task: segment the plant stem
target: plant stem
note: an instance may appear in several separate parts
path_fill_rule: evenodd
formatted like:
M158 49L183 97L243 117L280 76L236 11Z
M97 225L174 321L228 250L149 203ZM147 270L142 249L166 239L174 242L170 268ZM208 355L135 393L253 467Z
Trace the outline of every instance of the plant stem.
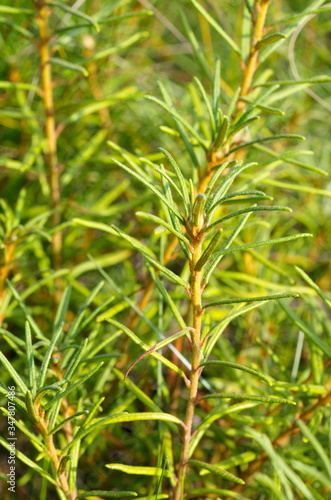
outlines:
M202 296L201 282L202 278L201 271L196 271L194 268L202 253L202 238L199 234L198 237L193 240L192 245L193 250L192 254L192 258L190 262L191 270L191 286L190 290L193 313L193 326L194 330L191 336L191 364L190 381L189 398L187 403L185 419L185 429L178 474L178 480L174 494L174 500L181 500L183 496L185 476L189 458L189 448L192 435L192 428L198 390L198 385L199 379L202 369L200 366L201 354L200 350L201 338L202 308L201 300Z
M61 217L58 210L60 202L60 189L59 174L57 154L57 139L54 112L53 89L51 67L49 60L51 56L48 29L48 19L50 15L50 9L43 0L35 3L38 13L37 21L39 28L39 37L40 65L42 93L45 115L45 134L47 142L47 149L46 160L48 172L51 200L51 207L55 211L52 217L52 224L54 228L60 224ZM53 264L55 269L60 268L61 263L62 241L62 235L61 231L56 231L52 238L52 242Z
M253 31L251 39L251 45L250 52L243 75L241 87L241 91L240 96L245 97L249 93L253 78L257 67L258 61L258 55L259 51L256 47L257 42L261 40L263 36L264 27L269 5L272 0L257 0L255 4L257 14ZM245 103L239 100L238 102L237 109L239 111L244 107Z
M53 436L48 434L47 424L46 424L45 420L41 417L39 422L34 425L43 438L46 447L49 455L53 464L55 471L58 472L60 463L60 459L58 456L53 440ZM62 474L57 474L60 484L61 488L67 500L73 500L77 497L77 492L70 492L67 476L67 472L63 472Z

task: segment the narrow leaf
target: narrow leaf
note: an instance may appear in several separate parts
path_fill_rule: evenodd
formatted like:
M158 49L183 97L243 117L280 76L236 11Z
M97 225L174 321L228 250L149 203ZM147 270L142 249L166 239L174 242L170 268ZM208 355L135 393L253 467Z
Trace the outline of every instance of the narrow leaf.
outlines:
M15 369L10 362L0 350L0 361L2 364L5 370L12 378L23 394L27 394L26 393L28 389L25 383Z
M165 155L172 167L175 173L178 180L180 186L180 190L187 206L191 205L190 204L189 195L185 180L181 170L174 158L173 158L169 152L162 148L159 148L159 152L160 151Z
M112 324L116 327L121 330L133 340L137 344L145 351L149 351L150 347L147 345L128 328L122 324L112 318L106 318L106 321ZM174 371L180 375L184 377L185 380L187 380L185 373L177 366L167 359L163 357L163 356L156 352L152 352L151 355L159 361L160 361Z
M255 207L251 207L240 210L226 215L217 220L208 226L207 227L205 231L207 232L208 231L217 225L236 216L251 212L262 211L280 211L293 212L290 208L282 206L253 206Z
M204 8L202 5L195 0L190 0L191 2L195 7L215 30L228 44L239 56L241 53L239 48L232 38L226 33L223 29L210 15Z
M218 466L196 460L189 459L189 464L194 465L200 469L209 471L210 472L222 477L227 480L234 482L238 484L245 484L245 482L241 479L235 476L234 475Z
M204 367L213 366L223 366L229 368L233 368L235 369L244 371L259 378L265 382L270 386L274 385L273 384L273 380L272 378L261 373L256 370L247 367L236 363L225 361L218 360L214 360L212 361L208 361L201 363L201 366L206 366Z
M170 477L170 472L160 467L148 467L136 466L132 466L121 464L106 464L105 466L109 469L114 470L118 470L127 474L141 475L145 475L157 477L161 476L162 474L167 477Z
M223 231L222 229L219 229L215 234L209 244L196 264L194 269L199 272L204 266L208 260L212 255L219 242L221 235Z
M180 233L164 220L154 215L138 211L140 212L136 212L136 216L155 223L160 225L164 227L171 233L186 244L187 245L191 244L184 234Z
M80 493L76 498L78 499L90 497L107 498L120 498L132 496L135 497L138 495L136 492L130 491L118 491L114 492L103 490L92 490L82 493Z
M240 303L245 302L245 303L261 301L275 300L279 300L279 299L292 297L297 298L299 297L299 294L295 293L284 293L280 294L277 294L265 296L255 297L238 298L230 299L223 299L213 302L207 304L202 307L205 309L209 307L213 307L219 305L224 305L229 304Z
M310 285L322 299L329 308L331 309L331 301L324 293L314 282L300 267L296 266L294 266L296 270L300 275L306 282L306 283Z
M233 399L237 400L258 401L263 403L282 404L296 405L295 402L284 398L280 398L276 396L260 396L248 394L230 393L222 393L220 394L209 394L202 397L201 399Z
M51 1L52 2L47 2L48 4L61 9L62 10L72 15L83 19L93 26L98 33L100 30L99 26L98 26L97 22L95 22L93 18L80 11L73 8L61 2L57 2Z
M77 71L81 73L86 77L89 75L88 71L84 67L67 61L59 58L55 58L53 57L49 59L49 63L59 65L65 68L73 71Z
M260 50L267 46L272 44L282 39L286 39L287 37L285 34L281 33L275 33L266 36L261 39L255 44L255 48L258 50Z
M148 355L153 353L171 343L184 335L186 335L188 330L194 330L193 328L187 327L185 329L173 335L168 337L152 347L147 351L137 358L130 366L125 374L125 379L127 378L130 372L135 365L144 358Z
M89 378L95 374L101 367L101 366L105 363L101 362L94 368L79 380L68 388L63 391L59 392L56 396L43 407L43 411L47 411L49 409L58 401L63 398L68 396L70 393L74 391L81 385Z
M125 233L113 225L114 228L120 236L130 242L132 246L138 250L148 261L156 267L173 283L181 286L187 289L188 285L184 280L164 266L147 252L146 251L139 242Z
M34 359L32 346L31 331L30 326L28 321L26 321L25 326L26 349L27 368L28 374L28 379L29 387L32 393L33 398L36 392L36 375Z
M53 334L52 338L48 346L45 354L43 360L38 379L37 386L39 389L43 386L46 376L46 374L48 367L53 351L60 336L63 331L63 324L61 324Z
M164 197L160 191L151 184L148 180L141 176L131 169L127 167L122 163L115 159L112 159L112 162L119 166L151 190L176 216L184 224L184 220L182 216L173 205L170 204L168 200Z
M246 148L254 144L258 144L264 142L282 139L306 140L303 136L294 134L280 134L278 135L277 135L266 137L252 141L242 144L233 148L228 152L226 156L228 156L236 151L240 150L238 149Z

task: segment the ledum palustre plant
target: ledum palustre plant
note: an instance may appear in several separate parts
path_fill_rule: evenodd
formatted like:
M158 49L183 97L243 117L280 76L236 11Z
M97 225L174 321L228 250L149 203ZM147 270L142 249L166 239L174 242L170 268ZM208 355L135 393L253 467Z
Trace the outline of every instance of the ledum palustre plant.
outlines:
M120 2L82 5L43 1L2 7L9 53L13 44L18 55L9 57L9 79L0 83L7 93L2 114L7 135L2 161L9 174L3 177L8 196L1 204L2 257L1 286L1 394L5 397L12 384L16 387L16 411L18 489L41 500L58 495L60 499L121 497L160 498L320 499L330 492L329 431L330 378L326 372L331 354L328 335L330 299L301 267L321 272L319 253L325 239L324 206L320 208L314 196L330 197L330 192L321 188L324 163L315 165L303 160L311 152L297 148L303 137L297 134L298 111L291 109L293 96L300 89L328 83L329 77L319 76L288 80L275 55L308 16L323 16L320 0L314 2L303 12L282 12L278 1L237 2L240 9L192 0L179 2L179 14L173 11L174 3ZM132 56L125 50L146 39L146 26L152 38ZM306 215L297 196L285 196L283 191L305 195ZM192 75L193 81L178 86L177 75ZM23 71L17 58L27 53L32 55ZM139 90L153 92L148 101L137 101ZM312 250L310 234L319 232L319 245ZM11 451L4 436L0 440L5 454ZM181 44L170 44L167 29ZM6 398L1 412L7 417ZM121 101L132 105L117 109ZM17 131L25 131L17 142Z

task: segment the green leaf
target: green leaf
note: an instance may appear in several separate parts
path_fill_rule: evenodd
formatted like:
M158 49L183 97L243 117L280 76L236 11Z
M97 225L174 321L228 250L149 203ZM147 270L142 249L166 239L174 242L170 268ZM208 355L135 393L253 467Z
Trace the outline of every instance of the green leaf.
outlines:
M139 41L145 39L149 36L149 32L139 32L126 39L120 43L117 44L101 51L97 52L90 57L85 59L84 62L94 61L98 61L109 56L117 53L122 50L127 48Z
M174 214L179 219L181 223L184 223L184 220L182 216L173 205L169 203L169 202L162 194L158 189L145 178L140 175L131 169L127 167L122 163L115 159L112 159L112 162L119 166L151 190Z
M303 434L310 443L319 457L320 457L323 463L329 477L331 480L331 466L330 459L325 450L318 439L314 435L309 428L304 422L303 420L299 419L296 422Z
M127 474L141 475L145 475L158 477L162 475L162 474L167 477L170 477L170 472L160 467L148 467L136 466L132 466L121 464L106 464L105 466L112 470L118 470Z
M44 336L39 327L29 312L22 299L12 284L9 280L6 280L6 283L11 292L21 308L25 315L31 327L36 335L39 339L44 341L49 342L49 339L45 336Z
M35 14L35 11L33 9L29 9L18 7L18 8L5 5L0 5L0 11L1 13L14 14L24 14L31 15Z
M15 369L10 362L2 352L0 350L0 361L5 369L22 392L25 395L28 389L25 383Z
M302 233L300 234L295 234L291 236L279 238L272 239L264 241L256 242L229 248L227 249L225 248L219 251L214 254L215 257L224 255L228 255L238 251L245 251L246 248L251 248L262 247L267 245L271 245L285 242L295 240L301 238L308 237L312 237L313 235L309 233Z
M303 136L295 134L281 134L277 135L266 137L252 141L242 144L233 148L228 152L226 156L228 156L238 150L244 148L248 147L254 144L261 144L259 143L270 141L282 139L304 140L306 139Z
M131 237L122 231L118 227L113 226L119 235L126 240L148 260L152 264L157 268L173 283L181 286L186 289L189 285L181 278L164 266L153 257L146 250L139 241Z
M246 208L226 215L217 220L208 226L205 230L206 232L208 231L217 225L227 220L237 216L240 215L251 212L262 211L281 211L292 212L292 211L289 207L277 206L254 206L252 207Z
M26 393L25 398L25 402L28 414L34 423L38 423L40 420L40 419L36 412L32 397L30 390L29 389Z
M239 56L241 53L239 48L232 38L226 33L223 29L209 14L200 3L199 3L195 0L190 0L191 2L200 13L216 31L228 44Z
M143 403L149 409L154 412L162 412L162 410L147 394L129 379L124 377L124 376L117 368L113 368L112 372L116 377L120 379L126 388L135 395L137 399Z
M189 456L192 456L200 441L204 435L213 423L214 422L219 419L226 415L239 412L246 409L250 409L258 405L258 402L244 401L246 402L241 402L226 408L225 409L223 404L221 409L219 405L218 407L211 410L202 421L197 428L191 439L189 450Z
M155 345L136 359L130 366L126 372L125 377L126 378L134 366L141 360L148 355L161 349L170 343L171 343L184 335L187 335L187 331L189 330L193 330L193 328L187 327L185 327L185 329L175 334L168 337Z
M201 363L201 366L206 366L204 367L213 366L223 366L227 368L233 368L235 369L244 371L259 378L265 382L270 386L274 385L273 384L273 379L269 376L267 376L262 373L258 372L258 371L236 363L226 361L216 360L211 360L213 361L208 361Z
M152 278L161 294L166 302L169 306L173 314L179 325L182 329L186 329L186 324L180 313L178 309L162 282L157 275L153 267L149 265L147 265L149 271L152 277Z
M194 270L199 271L203 268L207 261L211 256L219 242L219 240L223 231L222 229L219 229L215 234L210 242L208 246L204 251L202 255L196 264Z
M189 195L185 180L181 170L174 158L173 158L169 152L162 148L159 148L159 152L160 151L165 155L172 167L175 173L179 183L180 187L180 191L187 207L190 205Z
M65 425L69 422L78 417L82 415L87 415L85 414L89 412L86 410L82 411L81 411L74 413L76 414L71 415L62 421L57 425L50 430L48 431L48 435L53 435L57 432Z
M63 293L61 297L61 300L58 306L58 307L54 321L53 326L53 334L64 324L65 318L68 310L72 288L70 284L69 284Z
M48 367L53 351L61 334L63 331L63 324L61 324L54 332L51 340L47 348L45 355L44 355L42 364L38 378L37 385L38 388L41 388L43 385L45 380Z
M201 48L192 28L191 27L186 17L181 9L178 10L182 22L185 33L192 47L195 57L197 61L208 78L212 81L212 74L207 60Z
M18 89L23 90L27 90L39 93L41 93L41 89L38 87L34 85L26 83L20 82L19 82L0 81L0 88L17 90ZM0 7L0 13L1 11L1 5Z
M68 381L70 381L73 375L81 360L88 342L88 338L86 338L76 352L73 353L70 359L69 364L66 371L64 375L64 379ZM61 369L63 369L67 366L68 362L66 364L67 358L65 358L63 364L61 365Z
M187 134L184 127L178 119L174 118L178 131L193 162L196 167L199 168L199 161L196 155L190 139ZM166 89L160 81L158 84L164 100L169 108L175 107Z
M80 494L76 496L77 499L94 497L103 498L101 497L108 498L120 498L132 496L136 497L138 493L131 491L118 491L114 492L103 490L91 490Z
M224 250L228 248L239 233L246 223L251 214L252 213L248 213L243 216L233 231L224 244L223 247ZM209 280L215 268L223 257L222 255L218 255L214 257L208 264L205 270L204 275L202 282L202 286L205 287Z
M51 2L47 2L47 4L61 9L62 10L72 15L83 19L93 26L98 33L100 31L100 29L97 22L91 17L80 11L60 2L56 2L52 1Z
M222 477L227 480L232 481L238 484L245 484L245 482L241 479L235 476L234 475L218 466L196 460L189 459L189 464L194 465L200 469L209 471L210 472Z
M59 58L55 58L53 57L49 59L49 63L62 66L66 69L68 69L73 71L77 71L81 73L86 77L89 75L88 71L84 67L67 61Z
M274 34L267 35L261 39L255 44L255 49L260 50L267 46L272 44L282 39L286 39L287 37L285 34L281 33L272 33Z
M25 326L26 349L26 357L27 363L28 379L29 387L31 390L32 396L34 397L36 393L36 375L34 359L32 346L31 331L30 326L28 321L26 321Z
M221 80L221 59L217 56L214 67L213 89L212 90L212 107L215 123L216 129L219 128L220 122L219 107L221 92L220 82Z
M133 340L137 344L145 351L149 351L150 347L147 345L128 328L122 324L112 318L106 318L106 321L112 324L116 327L121 330ZM155 358L171 369L177 373L182 376L187 380L185 373L181 369L166 358L156 352L151 352L151 356Z
M190 245L190 243L187 237L183 234L179 232L175 229L172 226L162 219L154 215L139 211L140 212L136 212L136 216L155 223L164 227L171 233L186 244L186 245Z
M195 138L205 151L207 151L207 148L205 142L191 125L180 115L166 104L162 101L152 96L145 96L145 99L147 99L153 102L154 102L167 111L173 118L184 126L192 135Z
M112 425L119 423L127 422L148 421L156 420L161 421L173 422L182 426L184 426L184 424L181 420L174 416L169 414L163 413L152 413L148 412L138 413L126 413L126 412L105 417L99 419L88 427L82 428L73 439L62 451L63 453L68 451L76 441L93 432L101 427Z
M216 137L214 142L211 147L213 151L216 151L221 148L225 140L228 131L229 123L229 119L227 115L224 115L223 118L222 124L219 129L219 131Z
M300 319L294 311L293 311L286 305L282 302L279 303L283 309L296 326L300 329L310 341L314 344L329 358L331 358L331 347L322 340L313 330L313 329Z
M241 400L254 401L258 401L262 403L281 404L297 405L295 402L284 398L280 398L276 396L261 396L241 393L222 393L218 394L209 394L202 397L201 399L230 399Z
M66 397L72 392L74 391L80 386L89 378L95 374L101 367L101 366L105 363L101 362L89 372L85 375L79 380L68 388L60 392L50 401L43 407L43 411L47 411L49 409L58 401Z
M209 117L212 132L212 136L215 137L216 131L216 124L215 115L212 108L211 104L209 100L206 92L200 80L199 80L195 75L194 80L199 90L206 107ZM218 82L218 89L219 87L219 80Z
M300 267L296 266L294 266L296 270L300 275L306 282L306 283L310 285L322 299L327 306L331 309L331 301L324 293L314 282Z
M203 310L209 307L213 307L219 305L223 305L230 304L246 302L245 303L260 301L277 300L284 298L288 298L291 297L298 298L300 294L294 293L284 293L280 294L277 294L265 296L253 297L238 298L230 299L221 299L217 301L209 303L203 306Z

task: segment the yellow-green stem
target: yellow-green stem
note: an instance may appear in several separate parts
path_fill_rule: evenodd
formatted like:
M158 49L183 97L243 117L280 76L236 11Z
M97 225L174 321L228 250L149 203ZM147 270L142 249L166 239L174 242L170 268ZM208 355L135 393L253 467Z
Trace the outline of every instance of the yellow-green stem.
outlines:
M253 32L251 39L251 45L250 52L243 75L241 87L241 96L244 97L248 94L250 89L257 65L258 59L258 50L256 47L257 42L260 41L263 36L264 27L269 5L272 0L259 0L255 3L257 14L255 24ZM243 101L238 101L238 110L240 110L244 105Z
M35 4L38 12L39 42L41 81L43 101L45 114L45 134L47 142L47 152L46 157L48 172L52 209L56 210L52 217L52 222L54 228L60 224L60 214L58 210L60 202L60 190L59 173L57 155L57 138L54 111L53 92L53 88L50 59L51 56L50 49L48 29L48 20L50 13L50 9L43 0ZM62 242L62 233L58 231L54 233L52 240L53 263L55 269L59 268L61 264Z
M193 251L191 263L191 299L193 314L193 332L191 335L191 368L190 379L189 398L187 403L185 419L185 429L179 466L178 475L178 480L174 494L174 500L181 500L183 497L184 484L189 457L189 448L192 435L192 429L198 389L198 384L201 371L200 365L201 355L200 351L201 337L202 304L201 299L202 294L201 285L202 276L200 271L195 271L194 268L202 253L202 238L192 243Z
M53 465L56 472L58 472L60 463L60 459L58 455L54 444L52 435L48 435L48 431L46 423L42 417L39 422L34 425L43 438L45 445L47 449ZM70 492L67 475L67 472L57 475L60 485L61 489L66 497L67 500L74 500L77 496L77 491Z

